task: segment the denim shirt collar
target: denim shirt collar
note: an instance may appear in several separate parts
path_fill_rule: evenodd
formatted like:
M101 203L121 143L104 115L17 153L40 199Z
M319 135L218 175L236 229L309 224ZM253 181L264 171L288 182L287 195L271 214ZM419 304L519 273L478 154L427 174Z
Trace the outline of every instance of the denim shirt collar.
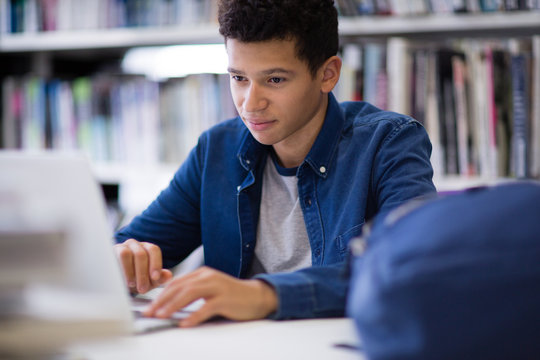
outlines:
M300 172L306 163L311 167L316 174L323 178L326 178L331 168L331 160L337 148L338 143L344 123L344 117L341 111L339 104L332 93L328 94L328 105L323 125L311 149L301 165L299 167ZM237 156L242 167L249 171L255 168L261 158L267 156L270 146L264 145L255 140L246 127L245 130L246 133L240 146Z
M323 178L327 177L332 167L331 162L337 149L338 142L344 125L344 117L341 111L339 104L332 93L329 93L328 107L323 125L310 151L303 162L310 165L316 174Z

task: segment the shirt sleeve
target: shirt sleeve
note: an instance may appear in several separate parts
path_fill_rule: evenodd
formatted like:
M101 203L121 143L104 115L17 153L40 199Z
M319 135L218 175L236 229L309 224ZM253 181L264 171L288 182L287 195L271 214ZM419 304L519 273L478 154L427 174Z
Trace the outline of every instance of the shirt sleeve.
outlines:
M256 275L254 279L262 280L274 288L279 299L278 309L268 317L272 319L337 317L345 316L346 295L348 291L349 281L347 273L347 267L345 263L339 263L327 266L312 267L289 273L263 274Z
M200 139L198 146L191 151L186 160L175 174L170 183L150 205L146 210L132 220L130 224L118 231L115 235L115 241L119 243L131 238L144 242L150 242L159 246L162 250L164 267L169 268L175 266L201 244L200 215L200 177L201 171L200 161L202 148Z
M396 127L387 134L374 158L371 183L372 195L376 203L376 210L379 217L409 200L422 196L435 194L436 190L432 182L433 170L430 161L432 147L427 133L422 125L411 117L410 120Z

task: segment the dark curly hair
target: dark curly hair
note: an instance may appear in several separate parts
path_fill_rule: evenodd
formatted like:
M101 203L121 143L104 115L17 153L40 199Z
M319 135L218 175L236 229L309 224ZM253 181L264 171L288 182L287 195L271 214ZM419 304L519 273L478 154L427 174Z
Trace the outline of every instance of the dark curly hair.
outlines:
M233 39L243 42L255 42L271 40L296 40L296 50L298 58L305 61L313 75L328 58L337 54L339 45L337 11L332 0L220 0L218 16L220 26L219 31L226 39Z

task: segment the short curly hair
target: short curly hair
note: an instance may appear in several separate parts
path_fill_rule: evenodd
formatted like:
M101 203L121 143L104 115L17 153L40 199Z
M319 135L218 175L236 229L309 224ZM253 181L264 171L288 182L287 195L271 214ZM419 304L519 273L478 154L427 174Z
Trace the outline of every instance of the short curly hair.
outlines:
M233 39L243 42L257 42L271 40L296 40L296 50L298 58L306 62L313 76L319 68L328 58L337 54L339 46L338 29L338 16L333 0L221 0L219 4L218 18L220 26L219 30L226 40Z

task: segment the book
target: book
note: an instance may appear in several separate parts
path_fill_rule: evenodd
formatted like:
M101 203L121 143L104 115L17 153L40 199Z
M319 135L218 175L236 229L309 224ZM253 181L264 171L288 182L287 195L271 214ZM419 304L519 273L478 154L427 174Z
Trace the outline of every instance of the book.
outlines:
M455 105L457 147L458 153L459 174L463 176L469 176L473 173L469 148L471 143L469 138L470 134L469 128L468 105L468 97L466 85L467 80L467 72L463 54L452 56L451 60L452 64L453 82Z
M452 3L452 9L454 13L464 13L468 11L467 7L467 3L466 0L453 0Z
M540 178L540 36L532 36L532 48L531 81L532 85L531 94L531 133L530 142L531 146L530 159L530 173L532 177Z
M505 0L480 0L480 6L482 11L485 12L500 11L504 9L504 6L503 1Z
M9 0L0 0L0 35L2 34L6 34L11 32L11 1Z
M472 13L477 13L481 11L479 0L466 0L466 8L467 12Z
M411 91L411 62L407 40L403 38L394 37L387 40L387 58L386 72L389 80L387 88L387 109L393 111L411 116L411 95L413 91Z
M429 54L427 50L421 48L420 50L414 51L411 56L412 65L411 92L412 98L410 102L411 106L411 115L417 120L425 125L426 121L428 89L428 78L429 74L428 61Z
M389 0L375 0L375 4L376 14L379 15L390 15L392 12L391 6L390 5Z
M340 78L334 90L334 95L341 101L362 100L362 90L361 88L362 84L362 48L360 44L353 43L349 43L343 45L342 56L343 61Z
M462 44L468 66L470 83L471 105L469 113L471 117L471 134L472 144L471 151L475 172L482 177L489 177L491 173L490 166L489 155L490 151L489 146L489 124L487 105L486 77L487 77L484 52L484 45L480 42L473 41Z
M386 106L386 99L382 99L381 97L385 91L380 89L381 86L385 86L384 79L386 76L386 57L385 55L386 49L384 45L379 43L368 43L364 48L364 77L363 79L364 83L363 87L364 91L364 100L376 106Z
M430 4L431 12L437 14L451 13L453 10L453 5L452 0L430 0Z
M495 111L495 133L497 153L497 176L502 177L507 177L511 176L511 157L512 127L512 96L511 92L512 84L511 85L510 55L506 45L493 47L492 55L493 65L493 91Z
M444 152L445 174L450 175L457 175L459 172L459 165L457 139L456 112L455 110L454 83L451 58L459 53L452 49L448 48L444 48L437 51L438 96L440 128L441 143L444 143Z
M496 96L496 90L495 81L496 77L495 72L494 51L492 46L487 45L485 50L486 62L486 84L488 104L489 143L491 168L492 170L492 176L497 177L500 171L499 166L499 154L497 140L497 135L499 126L498 122Z
M22 145L21 132L23 112L23 95L19 80L13 77L7 77L4 81L2 85L2 148L13 149L18 148Z
M444 173L445 164L444 163L444 144L441 139L440 118L440 109L438 103L439 95L439 87L437 71L438 67L438 57L436 51L432 50L427 50L426 77L426 98L425 119L424 123L432 144L432 148L431 161L434 172L434 176L440 178Z
M513 154L514 174L516 178L527 178L529 174L528 158L529 144L529 107L528 88L529 74L528 70L529 66L529 59L526 53L520 53L518 54L513 54L511 60L512 88L513 112Z
M356 15L373 15L376 11L374 2L376 1L374 0L352 0L353 5L355 9Z

